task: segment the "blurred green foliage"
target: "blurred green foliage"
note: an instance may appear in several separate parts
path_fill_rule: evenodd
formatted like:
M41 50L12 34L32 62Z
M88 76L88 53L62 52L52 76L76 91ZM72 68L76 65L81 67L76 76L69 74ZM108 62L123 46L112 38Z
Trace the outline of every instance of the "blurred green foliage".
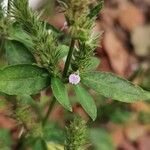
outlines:
M98 128L94 128L96 129L90 129L90 138L92 143L94 147L94 150L115 150L115 147L114 147L112 139L109 133L109 132L106 131L106 130Z
M10 135L10 133L8 129L0 128L0 148L3 150L11 150L12 141Z

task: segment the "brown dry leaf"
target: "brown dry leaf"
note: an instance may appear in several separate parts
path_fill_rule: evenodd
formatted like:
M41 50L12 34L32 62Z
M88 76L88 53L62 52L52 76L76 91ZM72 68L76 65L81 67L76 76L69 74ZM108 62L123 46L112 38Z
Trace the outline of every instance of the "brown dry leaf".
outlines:
M131 33L132 43L134 47L135 51L135 53L139 56L146 56L150 54L150 25L143 25L145 26L138 27L134 29Z
M104 29L108 26L112 27L114 24L114 20L115 20L117 15L117 11L112 8L108 7L110 8L105 7L105 8L101 14L100 15L101 20L100 18L101 22L101 26L102 25Z
M98 70L108 72L112 72L112 69L109 62L108 58L105 56L101 56L103 57L100 57L101 62L97 69Z
M64 126L64 110L60 105L56 105L52 112L50 116L51 120L55 122L59 122L57 123L63 126Z
M103 31L99 22L97 21L95 24L95 25L92 32L93 35L98 35L98 33L101 37L103 35ZM101 39L101 38L100 37L100 39Z
M122 144L119 146L119 150L138 150L129 142L130 141L124 140Z
M135 124L131 125L129 125L125 130L125 135L127 138L128 139L132 142L136 141L137 139L147 133L147 129L145 128L146 127L141 125Z
M150 150L150 135L147 135L143 136L139 138L137 143L138 143L139 150Z
M132 145L130 141L128 141L124 135L124 129L120 126L116 126L118 125L112 124L110 123L108 128L111 129L112 133L111 131L112 135L112 138L114 142L115 146L115 148L116 146L118 150L136 150L133 145Z
M84 117L84 120L88 121L89 120L89 116L87 114L83 109L83 108L78 105L74 105L73 108L74 113L76 113L80 115L80 117L81 115L83 119Z
M146 3L148 3L146 4L150 6L150 0L142 0Z
M65 22L66 22L65 17L63 13L58 13L56 14L52 17L49 18L48 21L49 22L54 26L60 29L62 28Z
M116 148L117 147L119 146L117 145L121 145L121 144L125 139L123 134L123 130L122 129L118 127L118 129L112 132L112 136L113 142Z
M134 29L136 27L144 24L145 20L144 16L140 10L141 9L139 9L133 4L129 2L124 2L126 3L121 4L118 10L118 15L117 13L118 17L117 15L118 20L122 27L128 31L130 31Z
M106 53L107 53L111 63L111 65L116 73L122 76L124 76L128 66L129 66L129 56L126 49L125 48L122 43L112 30L109 30L105 32L104 41L104 46Z
M2 115L0 115L0 128L5 128L12 129L16 126L16 122L14 120Z
M134 2L140 5L140 4L143 5L141 4L148 6L150 6L150 0L141 0L143 1L139 0L133 0Z
M134 103L130 105L131 109L134 111L139 112L143 111L146 112L150 112L150 107L147 103L143 102L136 102L138 103Z
M10 118L11 111L10 113L9 104L5 101L4 100L5 98L1 96L0 95L0 100L6 102L4 106L1 108L0 109L0 128L4 128L13 129L16 125L15 119L14 121L12 118Z

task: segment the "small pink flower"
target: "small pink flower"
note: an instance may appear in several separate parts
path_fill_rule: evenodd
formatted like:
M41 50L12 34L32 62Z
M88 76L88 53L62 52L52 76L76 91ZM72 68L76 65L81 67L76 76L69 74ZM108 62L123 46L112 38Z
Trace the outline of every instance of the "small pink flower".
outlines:
M77 85L80 81L81 80L79 75L74 73L70 75L69 78L69 83Z

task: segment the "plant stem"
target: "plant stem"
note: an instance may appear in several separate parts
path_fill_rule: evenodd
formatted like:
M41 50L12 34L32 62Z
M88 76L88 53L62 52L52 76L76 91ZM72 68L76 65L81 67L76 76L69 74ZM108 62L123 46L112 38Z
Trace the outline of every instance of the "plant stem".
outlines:
M8 0L7 9L7 14L9 17L10 9L10 0Z
M73 52L75 43L75 41L73 38L71 41L70 47L67 58L64 69L63 73L63 77L64 79L67 75L70 64Z
M63 73L63 78L65 78L68 72L69 67L72 56L73 50L74 50L75 40L73 39L72 38L69 51L65 65ZM48 110L44 119L43 120L43 124L42 122L43 126L44 126L47 121L50 114L51 113L56 101L56 99L53 95L53 98L49 106Z
M45 125L47 121L50 114L51 113L56 101L56 99L53 95L52 101L50 103L48 110L44 119L43 120L43 127Z
M22 134L18 141L18 142L15 149L17 150L21 150L23 147L24 141L25 143L25 138L23 134Z

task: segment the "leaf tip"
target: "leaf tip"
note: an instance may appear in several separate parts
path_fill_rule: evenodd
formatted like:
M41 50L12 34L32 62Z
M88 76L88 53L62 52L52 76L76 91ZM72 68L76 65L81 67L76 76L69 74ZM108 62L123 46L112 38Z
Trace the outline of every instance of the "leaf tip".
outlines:
M97 119L97 112L95 112L95 115L91 116L93 122L94 121Z

